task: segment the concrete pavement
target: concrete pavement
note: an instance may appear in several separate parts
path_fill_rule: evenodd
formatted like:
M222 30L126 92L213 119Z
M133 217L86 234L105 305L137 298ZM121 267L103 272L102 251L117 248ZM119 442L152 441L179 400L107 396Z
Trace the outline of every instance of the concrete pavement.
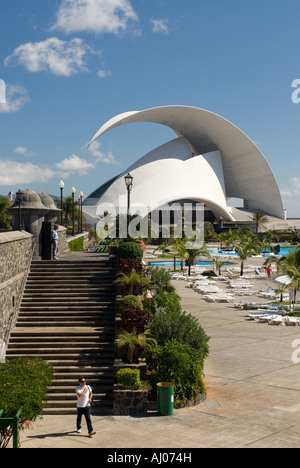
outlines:
M183 308L197 317L210 338L210 354L205 367L207 394L207 401L198 406L175 411L173 417L158 417L154 412L146 417L93 417L93 423L96 434L92 439L88 438L85 425L80 435L75 432L75 424L76 416L46 416L33 424L33 428L22 432L21 437L22 448L223 448L274 448L300 448L300 368L292 362L293 342L300 339L300 327L290 327L274 326L247 321L243 310L235 309L232 304L221 304L207 303L181 280L174 283L182 300ZM257 286L266 287L273 284L263 280L257 281L264 281Z

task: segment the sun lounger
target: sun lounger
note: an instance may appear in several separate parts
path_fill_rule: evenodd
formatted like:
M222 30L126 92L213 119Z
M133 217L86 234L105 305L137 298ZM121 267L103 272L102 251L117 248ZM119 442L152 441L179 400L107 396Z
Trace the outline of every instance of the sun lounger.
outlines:
M299 326L300 324L300 318L296 317L287 317L289 316L285 317L285 322L286 326Z
M269 325L284 325L285 323L285 318L281 316L277 316L273 317L268 321Z

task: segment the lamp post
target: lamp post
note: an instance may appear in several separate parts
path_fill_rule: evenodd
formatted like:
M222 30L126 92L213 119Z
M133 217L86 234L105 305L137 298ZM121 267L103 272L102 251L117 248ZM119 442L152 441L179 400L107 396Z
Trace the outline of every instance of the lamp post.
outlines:
M60 191L61 203L61 224L63 227L63 190L65 185L62 179L59 184Z
M72 198L72 218L73 222L72 227L72 236L76 235L75 234L75 196L76 190L74 186L73 186L71 190Z
M127 189L127 237L129 237L129 232L130 214L130 193L132 189L133 185L133 178L129 172L125 177L125 182Z
M16 203L19 207L19 231L22 231L22 227L21 212L21 206L24 202L23 201L23 193L20 189L16 194L16 199L15 201Z
M84 195L82 191L81 191L79 195L80 203L79 212L80 210L80 233L84 232L83 231L83 195Z

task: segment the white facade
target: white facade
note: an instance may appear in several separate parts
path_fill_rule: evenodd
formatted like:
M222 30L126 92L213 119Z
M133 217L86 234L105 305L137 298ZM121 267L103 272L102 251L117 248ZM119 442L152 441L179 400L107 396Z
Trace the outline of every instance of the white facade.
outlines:
M260 210L271 216L284 219L282 200L276 180L266 160L255 144L240 130L228 121L213 113L197 108L181 106L167 106L119 115L108 122L96 133L91 143L109 131L127 123L146 122L158 123L172 128L178 137L144 156L116 178L96 191L84 202L84 211L87 216L96 219L97 205L107 203L116 206L127 206L127 197L124 177L129 171L134 179L134 187L131 194L131 206L146 205L149 213L154 204L158 207L179 200L188 200L203 203L214 212L215 216L230 221L238 221L239 211L227 207L227 200L231 198L243 199L245 208L252 211Z

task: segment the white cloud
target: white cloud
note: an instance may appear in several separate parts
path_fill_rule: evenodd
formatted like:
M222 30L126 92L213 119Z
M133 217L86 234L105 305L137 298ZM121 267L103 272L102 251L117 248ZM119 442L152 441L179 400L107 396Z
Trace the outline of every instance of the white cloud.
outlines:
M284 197L295 197L300 196L300 179L296 177L295 177L291 179L291 185L287 188L285 188L281 189L281 195Z
M112 76L112 72L108 70L99 70L97 73L98 77L102 79L105 78Z
M31 163L20 163L15 161L7 160L0 160L0 186L9 186L19 184L29 184L37 181L45 183L55 176L55 172L50 168L46 166L38 166Z
M8 84L6 88L6 103L0 104L0 113L11 113L19 111L24 105L30 102L30 98L29 98L27 90L22 86L16 85L12 85Z
M86 31L99 34L106 33L118 34L127 30L130 22L138 22L138 17L129 0L62 0L56 16L56 21L50 30L60 30L67 34Z
M166 19L160 19L156 20L151 20L152 26L152 32L157 33L161 33L168 34L169 32L168 20Z
M75 173L77 172L81 175L86 175L89 171L90 169L94 168L94 164L91 163L83 159L80 159L77 155L73 155L56 164L55 167L62 171L64 177L68 177L71 173Z
M41 42L23 44L14 50L13 54L7 57L3 63L7 66L16 66L20 65L25 67L29 72L42 72L40 71L50 72L57 76L63 76L67 77L75 73L82 71L87 71L84 60L86 55L91 52L91 48L81 39L75 38L68 42L53 37Z
M96 161L98 161L102 162L106 164L118 164L112 152L110 151L106 154L103 153L99 150L101 145L98 141L94 141L89 147L88 149L91 154L92 154Z
M25 147L20 146L16 148L15 148L14 152L20 154L24 154L24 156L27 152L27 148Z
M21 154L25 156L34 156L34 153L29 151L26 147L20 146L19 146L15 148L14 152L18 154Z

